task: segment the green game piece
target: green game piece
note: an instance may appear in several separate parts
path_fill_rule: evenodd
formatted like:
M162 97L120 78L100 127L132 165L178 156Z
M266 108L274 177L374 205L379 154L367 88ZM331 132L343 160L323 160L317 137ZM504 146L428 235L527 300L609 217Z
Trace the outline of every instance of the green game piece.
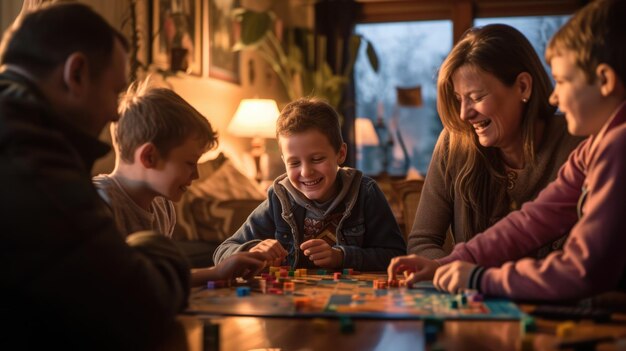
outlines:
M458 301L456 300L452 300L450 301L449 302L449 308L452 309L458 309L459 305L458 307Z
M327 271L323 269L319 269L318 271L317 269L317 275L326 275L327 273Z
M340 330L342 334L349 334L354 332L355 330L354 324L351 318L346 316L342 316L339 318L340 326Z
M211 351L220 351L220 325L215 323L205 322L203 326L203 340L204 350Z
M288 274L289 277L294 277L295 276L295 272L293 271L289 271Z
M520 323L521 330L520 331L522 336L527 334L528 333L536 332L537 328L535 320L532 316L526 315L525 315L521 318Z

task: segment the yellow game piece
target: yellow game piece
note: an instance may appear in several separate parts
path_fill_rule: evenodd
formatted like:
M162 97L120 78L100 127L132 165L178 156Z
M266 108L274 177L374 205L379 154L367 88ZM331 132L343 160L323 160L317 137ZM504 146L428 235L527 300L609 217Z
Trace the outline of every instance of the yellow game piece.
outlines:
M568 322L561 323L557 325L556 330L556 336L559 338L568 338L572 336L575 330L576 325L575 323L571 321L566 321Z
M269 273L272 274L279 271L281 267L271 266L269 268Z

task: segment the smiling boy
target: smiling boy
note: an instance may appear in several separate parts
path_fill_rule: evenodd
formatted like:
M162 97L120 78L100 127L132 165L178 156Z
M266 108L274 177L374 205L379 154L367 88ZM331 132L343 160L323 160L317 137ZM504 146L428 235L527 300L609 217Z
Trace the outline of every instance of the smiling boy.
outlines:
M235 253L244 251L268 253L273 265L287 264L293 267L318 267L334 269L346 267L367 271L384 270L391 258L406 252L405 243L385 197L374 181L353 168L340 168L346 157L347 147L341 136L338 114L328 103L312 98L303 98L288 104L283 110L277 121L277 135L286 173L278 177L268 191L268 197L249 217L239 230L216 249L213 261L218 262Z

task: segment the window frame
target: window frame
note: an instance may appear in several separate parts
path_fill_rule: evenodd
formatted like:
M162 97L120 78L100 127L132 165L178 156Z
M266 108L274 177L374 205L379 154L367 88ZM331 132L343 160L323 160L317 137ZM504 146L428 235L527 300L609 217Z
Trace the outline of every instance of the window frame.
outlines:
M571 14L585 5L588 1L580 0L451 0L355 0L359 10L355 18L357 23L401 22L406 21L437 20L451 20L453 24L453 43L457 42L465 31L472 27L475 18L530 16L564 15Z

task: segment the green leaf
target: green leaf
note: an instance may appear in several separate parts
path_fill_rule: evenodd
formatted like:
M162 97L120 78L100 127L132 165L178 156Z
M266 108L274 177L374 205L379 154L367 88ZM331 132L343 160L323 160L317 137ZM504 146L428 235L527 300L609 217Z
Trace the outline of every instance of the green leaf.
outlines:
M265 37L268 32L271 31L275 15L271 11L259 12L241 8L233 11L232 14L234 19L241 24L241 36L235 47L239 50L257 46Z
M376 73L378 73L379 67L379 60L376 52L375 49L370 41L365 41L367 42L366 53L370 64L373 69Z

